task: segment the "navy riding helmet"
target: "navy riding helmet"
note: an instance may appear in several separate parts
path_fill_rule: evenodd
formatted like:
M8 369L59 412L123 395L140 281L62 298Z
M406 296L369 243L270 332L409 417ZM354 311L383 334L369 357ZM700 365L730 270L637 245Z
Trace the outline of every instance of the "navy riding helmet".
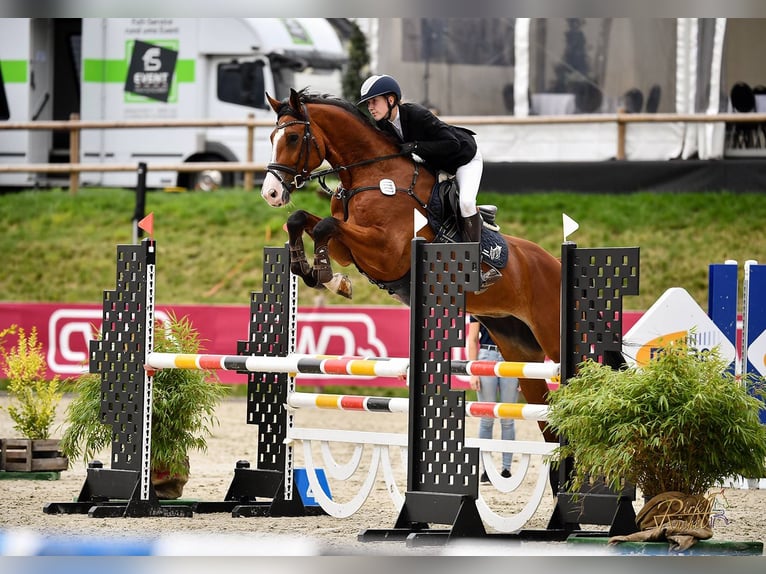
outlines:
M392 93L396 95L397 101L401 99L401 90L399 85L395 79L388 75L373 75L363 82L360 91L361 99L356 103L359 105L375 97Z

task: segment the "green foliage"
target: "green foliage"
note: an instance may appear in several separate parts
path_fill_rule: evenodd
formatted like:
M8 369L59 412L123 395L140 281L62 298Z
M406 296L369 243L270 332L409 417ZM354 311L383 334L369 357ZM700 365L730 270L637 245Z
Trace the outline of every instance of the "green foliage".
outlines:
M358 101L361 85L369 71L369 56L367 46L367 40L364 34L355 22L349 21L353 28L350 36L348 49L349 59L343 73L342 82L342 97L348 101L354 102Z
M549 424L568 441L557 450L559 460L573 455L576 467L570 488L575 492L592 477L603 477L610 486L617 488L623 479L637 485L648 499L667 490L700 495L730 476L760 477L766 475L766 427L759 422L759 409L765 405L752 387L761 383L750 378L744 384L726 369L727 365L716 349L698 354L690 350L685 339L670 343L645 366L618 370L590 361L583 363L575 377L550 396Z
M213 371L197 370L165 369L157 372L153 378L151 457L151 467L167 469L171 474L181 474L185 471L189 450L204 451L207 447L206 440L216 423L215 408L227 394L229 388L218 383ZM102 423L101 404L101 383L99 375L87 373L79 377L75 387L75 397L67 409L66 418L68 425L61 442L62 451L73 461L78 459L91 460L96 453L110 444L112 427ZM179 318L170 313L170 322L164 326L159 322L155 331L154 350L158 352L179 353L199 353L201 346L199 335L187 317Z
M36 327L29 334L15 324L0 332L0 359L8 377L7 389L14 402L7 407L8 412L14 423L14 427L25 438L34 440L50 438L50 430L55 418L56 409L64 393L60 389L60 378L56 376L50 380L46 380L46 364L42 344L38 340ZM17 345L8 350L2 342L11 334L18 334Z
M98 374L84 374L76 379L74 387L74 398L67 409L65 417L67 427L61 439L61 451L68 457L71 465L75 460L82 458L88 461L92 460L97 452L109 445L111 434L111 427L101 422L101 389L100 378Z
M641 294L626 298L625 310L647 310L667 288L683 286L704 309L708 298L708 264L733 259L741 261L758 258L757 246L766 245L766 202L762 193L678 193L574 194L565 192L526 194L491 193L486 187L479 195L479 202L498 205L497 221L503 232L534 241L555 255L561 253L563 211L581 225L571 239L583 247L641 246ZM145 210L155 213L155 236L158 246L157 304L248 305L250 292L262 289L263 247L284 245L288 235L281 229L290 213L300 208L324 217L330 213L327 196L318 196L314 185L293 194L293 203L286 208L270 208L255 190L221 189L211 193L177 193L149 192ZM0 298L7 301L101 302L104 289L114 285L115 244L132 242L131 220L135 205L135 192L122 189L81 189L74 197L65 190L37 190L0 194L0 248L6 273L0 273ZM353 281L353 305L399 305L386 292L369 283L353 266L335 269L347 273ZM327 305L347 305L346 299L300 286L299 305L311 306L319 293ZM312 241L304 240L310 256Z

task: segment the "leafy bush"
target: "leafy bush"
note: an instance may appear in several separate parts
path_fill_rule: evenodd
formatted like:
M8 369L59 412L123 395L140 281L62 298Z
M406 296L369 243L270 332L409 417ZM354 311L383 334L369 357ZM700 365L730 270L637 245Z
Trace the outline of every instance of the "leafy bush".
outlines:
M206 440L217 421L215 414L216 407L228 391L227 387L218 383L214 372L202 370L163 369L156 372L153 381L151 446L151 469L163 469L172 474L186 474L188 470L188 452L192 450L205 451L207 447ZM89 461L100 451L110 444L112 427L101 422L101 383L99 374L86 373L77 379L74 391L76 395L66 411L67 428L62 438L61 449L71 461L82 459ZM155 351L173 353L199 353L201 345L198 334L187 317L179 319L171 313L168 325L157 324L154 341Z
M549 424L568 441L557 450L559 460L571 456L575 462L575 469L568 488L577 491L593 477L603 477L608 485L618 489L624 479L636 485L647 499L667 491L678 491L688 494L701 494L731 476L766 477L766 427L759 422L759 410L765 405L752 387L760 383L752 378L741 382L729 371L717 348L707 352L693 352L684 339L667 344L646 366L618 370L590 361L583 363L575 377L550 396Z
M8 378L8 393L16 404L10 404L7 408L9 414L14 423L14 428L25 438L35 440L49 438L57 407L63 396L60 386L60 378L56 376L50 380L46 380L46 362L41 342L38 341L37 330L33 327L30 333L14 324L0 332L0 357ZM18 334L17 344L8 351L2 342L11 334Z

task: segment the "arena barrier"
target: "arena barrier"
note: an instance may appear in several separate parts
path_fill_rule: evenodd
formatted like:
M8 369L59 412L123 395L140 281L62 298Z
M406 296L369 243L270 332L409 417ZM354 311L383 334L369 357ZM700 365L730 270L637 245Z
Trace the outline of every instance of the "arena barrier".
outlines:
M396 509L401 509L405 499L396 481L391 454L391 447L398 448L402 463L406 467L407 435L376 432L302 428L295 426L288 433L288 440L300 440L303 444L304 462L314 498L329 515L338 518L350 517L361 508L371 493L379 470L382 475L391 501ZM547 489L549 463L548 459L558 444L531 441L475 439L468 437L465 442L468 447L479 449L486 470L495 489L508 495L520 487L537 460L539 465L532 494L520 510L511 515L499 514L492 509L479 491L476 505L483 522L499 532L510 533L518 531L527 523L537 510ZM308 408L389 413L409 413L409 402L408 398L304 393L291 393L288 397L288 408L300 409ZM466 402L466 416L534 420L546 420L548 406L511 403ZM357 494L349 501L342 503L332 499L322 488L316 469L321 468L326 475L336 480L346 480L356 474L362 463L365 448L371 450L367 473ZM491 455L495 452L513 452L517 457L512 478L503 478L497 471ZM329 447L330 443L351 445L354 449L347 462L338 464ZM314 462L316 449L321 453L321 461Z
M304 505L294 483L292 442L302 440L305 454L312 440L324 445L347 438L327 429L297 429L288 399L295 391L292 366L282 371L248 371L247 423L258 425L256 467L239 460L224 501L195 503L192 507L159 505L149 479L152 376L152 357L156 243L146 239L139 245L118 245L116 290L104 293L103 330L101 340L91 341L89 370L102 376L102 416L113 428L111 468L92 465L76 503L48 503L47 513L87 513L91 516L189 516L193 512L231 512L233 516L287 516L325 513ZM353 432L353 442L375 444L384 459L383 448L406 445L404 456L408 484L403 497L389 489L401 513L393 529L363 531L359 540L425 537L487 536L482 517L499 530L538 537L542 534L520 530L524 522L517 517L492 519L478 493L479 457L507 450L520 454L521 444L510 441L482 441L465 437L466 405L463 392L450 389L452 347L464 345L465 292L478 289L478 244L428 244L416 237L412 247L410 356L407 370L410 387L408 435L372 437ZM562 381L574 374L574 366L589 358L610 364L620 352L622 296L638 292L638 248L580 249L566 241L562 247ZM287 358L295 350L296 281L289 271L289 250L285 247L264 249L264 292L251 294L249 337L237 343L237 367L253 357ZM584 505L591 493L559 493L549 525L543 533L553 539L563 539L584 524L608 524L613 535L635 528L630 493L599 493L597 500ZM324 500L310 453L306 454L308 482L331 513L346 514L366 496L362 491L341 509L336 501ZM519 471L510 479L501 479L490 463L486 469L498 486L509 491L524 476ZM528 455L549 456L557 444L530 443ZM544 491L548 472L541 472L536 486L540 497ZM397 364L402 360L371 361L376 369ZM350 469L354 464L337 465L325 457L328 469ZM530 517L537 505L533 499L523 513ZM448 530L429 529L428 524L448 524ZM559 473L566 477L567 464L562 464ZM452 283L452 277L463 277L463 283ZM372 470L364 485L374 479ZM464 365L467 373L475 366Z

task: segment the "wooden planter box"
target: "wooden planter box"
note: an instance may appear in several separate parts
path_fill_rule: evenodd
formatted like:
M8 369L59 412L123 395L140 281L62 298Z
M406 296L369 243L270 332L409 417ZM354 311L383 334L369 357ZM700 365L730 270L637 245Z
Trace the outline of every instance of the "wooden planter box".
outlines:
M29 472L46 471L59 471L68 469L68 458L63 455L60 450L60 440L56 439L35 440L23 439L0 439L0 470Z

